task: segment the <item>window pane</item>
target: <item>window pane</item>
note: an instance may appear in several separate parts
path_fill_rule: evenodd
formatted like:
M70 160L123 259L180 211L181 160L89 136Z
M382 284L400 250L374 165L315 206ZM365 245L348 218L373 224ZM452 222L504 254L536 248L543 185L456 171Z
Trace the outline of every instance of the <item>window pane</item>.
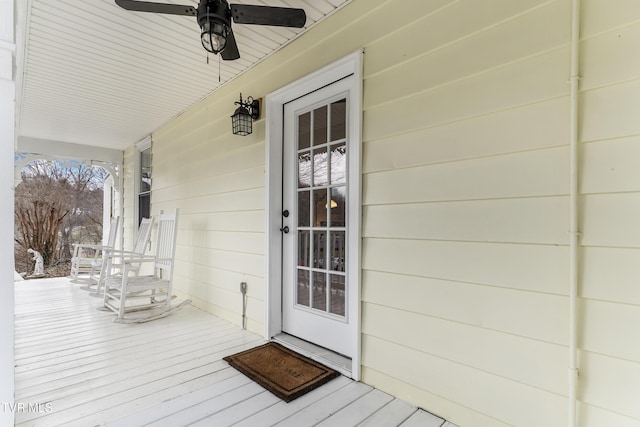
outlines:
M331 260L330 269L334 271L345 272L346 248L345 232L340 231L336 232L335 231L330 233L330 248L329 248Z
M140 194L138 201L138 214L139 219L138 224L139 226L143 218L151 218L150 211L151 213L150 202L150 193L145 194Z
M140 193L148 192L151 191L151 164L152 162L151 147L140 152L140 180L141 178L140 187Z
M313 126L314 130L313 141L313 145L315 146L323 144L327 142L327 107L326 105L317 109L313 113Z
M310 227L310 191L299 191L298 194L298 204L297 208L298 216L298 227Z
M333 227L344 227L346 224L346 189L345 185L340 187L336 187L331 189L330 207L331 207L330 211L331 219L330 225Z
M297 293L296 301L298 305L310 306L310 289L309 278L310 272L305 270L300 270L300 268L297 272L297 287L296 285Z
M346 311L345 284L345 276L332 274L330 276L330 295L329 293L330 302L329 309L330 313L342 316L345 316Z
M307 151L298 154L298 188L307 188L311 186L311 170L312 166L311 161L311 152Z
M311 113L309 112L298 117L298 149L304 149L310 147L310 135L311 117Z
M331 104L331 141L335 141L346 137L346 99L342 99Z
M346 183L346 144L341 144L332 146L331 151L331 158L330 162L331 166L331 184L341 184Z
M327 292L326 277L326 273L313 272L313 286L312 303L312 307L319 310L326 311Z
M313 231L313 267L315 268L326 269L326 258L327 248L326 231Z
M298 231L298 266L309 267L310 251L310 231L306 230Z
M327 189L322 189L318 190L313 190L313 222L312 226L317 227L327 227L327 211L328 207L327 202Z
M313 186L324 186L328 184L328 173L327 152L327 148L326 147L314 150L313 161Z

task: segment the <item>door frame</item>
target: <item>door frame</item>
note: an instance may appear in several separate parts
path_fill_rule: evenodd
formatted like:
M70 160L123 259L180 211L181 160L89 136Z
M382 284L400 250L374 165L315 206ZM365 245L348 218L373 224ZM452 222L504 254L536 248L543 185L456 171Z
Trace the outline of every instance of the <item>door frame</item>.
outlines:
M351 54L287 85L267 95L265 99L266 113L265 148L265 209L266 213L265 266L265 339L269 340L273 337L282 332L282 248L282 191L284 105L309 93L329 85L351 75L355 77L350 108L350 135L355 144L349 151L354 155L348 173L350 188L349 228L353 227L355 242L351 242L348 256L351 261L348 275L351 285L355 287L356 302L351 307L355 311L352 341L354 345L354 354L352 360L351 377L356 380L360 380L361 342L361 262L360 258L361 248L362 170L361 166L362 152L362 61L363 51L359 50Z

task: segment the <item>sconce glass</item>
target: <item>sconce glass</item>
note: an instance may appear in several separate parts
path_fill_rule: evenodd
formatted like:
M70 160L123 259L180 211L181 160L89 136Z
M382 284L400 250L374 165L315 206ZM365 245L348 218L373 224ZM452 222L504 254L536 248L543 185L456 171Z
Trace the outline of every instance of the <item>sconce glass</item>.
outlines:
M259 101L255 100L251 97L247 98L246 102L242 100L242 96L240 93L240 101L234 102L239 106L231 117L232 119L232 126L233 134L236 135L246 136L252 134L252 121L259 117Z

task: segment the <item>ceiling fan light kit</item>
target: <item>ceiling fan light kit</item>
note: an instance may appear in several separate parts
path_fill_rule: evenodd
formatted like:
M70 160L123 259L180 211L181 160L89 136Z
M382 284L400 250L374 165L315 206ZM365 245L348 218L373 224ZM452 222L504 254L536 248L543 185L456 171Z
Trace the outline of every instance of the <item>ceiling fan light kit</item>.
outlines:
M174 15L195 16L201 31L201 42L204 49L211 53L220 54L223 60L234 60L240 57L234 34L231 27L231 23L290 27L297 28L303 28L306 22L306 12L302 9L240 4L230 4L225 0L200 0L197 9L188 5L183 5L159 3L136 0L115 0L116 4L122 8L131 11L170 14Z
M230 11L220 2L201 1L198 7L197 14L197 20L201 30L201 42L205 50L211 53L217 54L224 50L226 45L229 31L231 27L230 20Z

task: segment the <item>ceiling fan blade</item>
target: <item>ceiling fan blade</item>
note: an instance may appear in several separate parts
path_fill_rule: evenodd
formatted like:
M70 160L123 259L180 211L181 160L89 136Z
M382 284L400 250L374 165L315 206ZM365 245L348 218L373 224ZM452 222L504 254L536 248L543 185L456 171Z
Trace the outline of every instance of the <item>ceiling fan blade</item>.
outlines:
M239 4L231 4L230 6L234 23L242 24L250 24L302 28L306 22L306 12L302 9L265 6Z
M225 47L220 54L221 54L223 60L235 60L240 58L238 47L233 32L230 27Z
M196 16L196 10L194 7L187 5L182 5L150 2L134 0L115 0L115 3L122 8L127 10L134 11L158 13L177 15Z

